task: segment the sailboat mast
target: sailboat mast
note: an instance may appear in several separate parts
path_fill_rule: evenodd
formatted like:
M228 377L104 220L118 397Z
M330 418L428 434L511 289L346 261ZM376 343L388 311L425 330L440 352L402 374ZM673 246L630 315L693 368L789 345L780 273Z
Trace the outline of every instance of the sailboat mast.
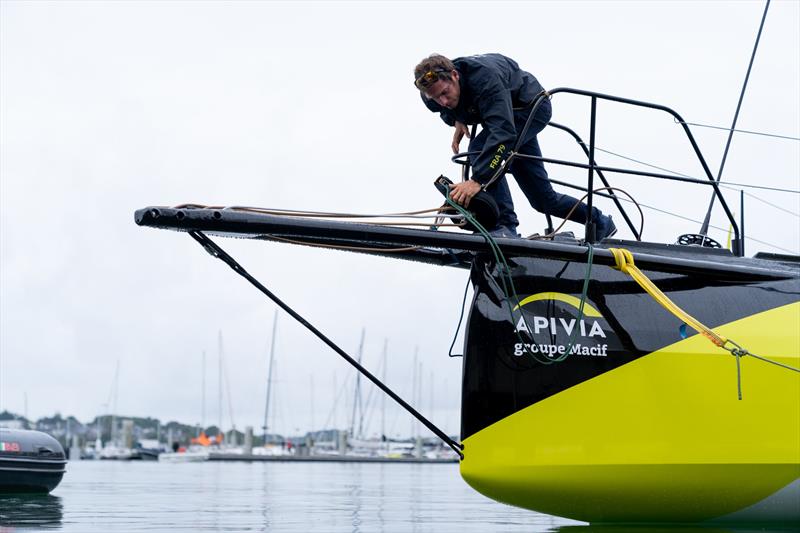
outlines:
M274 359L276 336L276 332L278 315L278 311L276 310L273 321L270 355L268 368L267 385L263 429L264 444L266 445L267 439L268 420L270 399L272 382L272 376Z
M309 375L310 381L310 412L310 431L314 431L315 424L314 423L314 381L313 374Z
M204 432L205 428L205 418L206 414L205 410L206 406L206 353L203 349L202 356L202 369L201 376L202 374L201 385L201 432Z
M430 376L430 406L429 404L430 412L430 418L433 419L435 410L434 399L434 373L435 372L431 371Z
M417 376L418 376L417 395L417 409L422 410L423 386L423 364L421 360L418 363L419 366ZM415 423L416 433L415 437L420 437L421 433L420 423L415 419Z
M381 439L385 441L386 440L385 417L385 403L386 395L382 393L381 398ZM382 356L383 360L383 364L382 381L386 384L387 366L387 353L388 339L384 339L384 343Z
M412 401L416 403L417 393L417 379L418 381L417 374L418 369L417 366L418 352L418 348L419 347L415 346L414 353L412 369L412 393L411 395ZM412 418L411 423L411 438L415 437L416 433L416 420Z
M222 389L223 384L222 383L223 378L222 373L223 371L222 366L223 348L222 333L219 329L218 336L218 434L222 434L222 418L223 414L222 399L223 394Z
M114 384L112 396L112 410L110 434L110 438L112 445L116 445L116 417L115 415L117 410L118 394L119 370L119 358L116 362Z
M361 374L357 372L356 376L355 393L354 397L353 410L351 421L350 433L351 437L356 438L355 429L356 412L359 411L362 418L363 418L363 410L361 409L360 388L360 380ZM358 357L357 361L360 366L363 354L363 348L365 333L365 329L362 329L358 352ZM361 421L359 421L359 432L358 436L360 439L361 427Z
M227 367L223 363L223 371L225 383L225 388L227 399L229 411L229 422L231 425L231 436L230 440L233 445L237 445L236 427L235 423L234 412L232 406L232 395L230 383L229 375L227 371Z

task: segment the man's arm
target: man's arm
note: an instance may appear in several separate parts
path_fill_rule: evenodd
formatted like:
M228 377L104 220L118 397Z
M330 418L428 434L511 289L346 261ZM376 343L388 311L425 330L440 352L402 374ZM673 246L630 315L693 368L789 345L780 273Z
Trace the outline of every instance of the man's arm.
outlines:
M488 136L481 152L476 158L473 165L473 179L482 184L487 183L499 168L513 146L517 135L516 129L514 124L513 111L510 92L502 84L498 78L489 82L477 99L477 105L483 120L483 127L488 131Z
M470 138L469 128L464 124L456 120L455 125L455 131L453 136L453 140L451 146L454 154L458 154L460 147L460 143L464 136Z
M474 161L472 179L455 185L451 187L451 196L458 204L468 207L471 200L491 178L500 167L508 152L512 149L516 136L510 92L497 80L492 80L476 101L483 120L483 126L488 130L488 137L481 152Z

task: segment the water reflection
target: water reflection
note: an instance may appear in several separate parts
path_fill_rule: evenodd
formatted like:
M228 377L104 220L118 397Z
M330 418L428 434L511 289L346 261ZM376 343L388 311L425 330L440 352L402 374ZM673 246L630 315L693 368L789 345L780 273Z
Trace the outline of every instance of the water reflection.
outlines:
M61 498L48 494L18 494L14 495L0 495L0 527L38 528L53 529L60 528L62 524L63 508Z
M793 524L782 525L778 524L769 524L765 525L744 526L708 525L667 525L653 526L631 525L569 525L557 527L549 530L553 533L637 533L641 531L647 531L647 533L781 533L798 532L797 525Z

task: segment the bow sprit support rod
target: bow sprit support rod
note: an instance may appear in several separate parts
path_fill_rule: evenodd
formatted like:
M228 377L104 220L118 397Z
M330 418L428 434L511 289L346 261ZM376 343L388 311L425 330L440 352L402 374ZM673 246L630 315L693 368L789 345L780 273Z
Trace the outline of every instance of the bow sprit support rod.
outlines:
M463 459L463 445L452 439L400 397L382 382L315 327L250 274L232 257L228 254L218 245L203 233L199 231L190 231L189 235L195 240L212 256L224 262L238 274L243 277L286 312L326 344L362 374L413 416L445 443Z

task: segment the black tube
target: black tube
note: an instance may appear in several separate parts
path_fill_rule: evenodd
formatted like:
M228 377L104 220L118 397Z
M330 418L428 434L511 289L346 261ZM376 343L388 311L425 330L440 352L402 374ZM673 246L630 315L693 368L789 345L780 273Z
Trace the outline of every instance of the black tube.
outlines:
M592 215L594 167L595 160L594 155L596 131L596 107L597 101L596 97L591 97L590 128L590 137L588 174L587 197L587 219L585 225L585 239L587 243L594 243L596 237L595 226L595 222Z
M466 251L485 252L491 251L483 236L392 227L323 220L312 220L295 217L255 214L230 210L189 209L184 211L184 218L179 221L176 215L181 210L165 207L148 207L135 211L137 225L182 231L211 231L253 238L274 236L306 239L334 245L407 246L418 246ZM715 261L708 256L698 259L670 256L634 252L636 263L642 269L683 274L713 276L721 279L755 281L794 278L798 273L777 270L774 266L756 264L748 260L729 262ZM519 255L564 260L586 261L587 252L585 246L546 241L498 238L497 241L507 256ZM613 266L616 261L607 249L595 248L593 264ZM214 218L213 212L220 213L221 219Z
M744 206L744 191L740 189L740 218L741 232L739 244L739 251L738 255L743 256L745 255L745 229Z

